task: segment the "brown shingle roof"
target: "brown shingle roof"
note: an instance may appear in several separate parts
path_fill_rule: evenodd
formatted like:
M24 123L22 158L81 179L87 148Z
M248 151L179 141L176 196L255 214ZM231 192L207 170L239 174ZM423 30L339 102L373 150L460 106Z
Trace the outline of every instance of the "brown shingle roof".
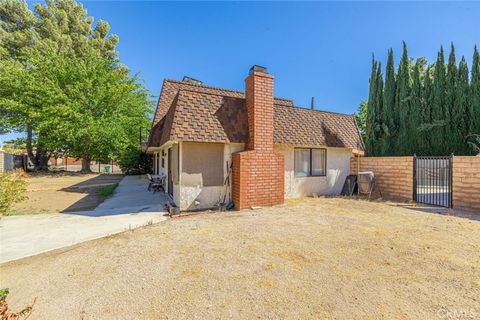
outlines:
M170 80L165 80L159 100L148 143L149 147L160 146L169 140L176 141L187 141L233 143L246 143L248 139L247 111L243 92L223 89L201 85ZM343 147L363 150L363 144L355 120L353 116L294 107L291 100L275 98L274 105L274 142L278 144L287 144L301 146L316 146Z

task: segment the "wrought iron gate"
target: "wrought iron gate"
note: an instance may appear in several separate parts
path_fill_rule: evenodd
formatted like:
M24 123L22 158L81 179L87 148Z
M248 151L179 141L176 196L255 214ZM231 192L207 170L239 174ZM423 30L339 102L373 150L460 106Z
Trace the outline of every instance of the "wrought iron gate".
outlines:
M420 157L414 156L414 170L413 174L414 184L414 198L416 202L438 206L448 207L452 208L452 157Z

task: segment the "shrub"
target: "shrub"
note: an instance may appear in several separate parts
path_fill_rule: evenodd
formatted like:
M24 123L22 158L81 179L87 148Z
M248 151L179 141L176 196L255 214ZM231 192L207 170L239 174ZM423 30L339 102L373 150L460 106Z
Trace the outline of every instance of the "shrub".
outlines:
M11 206L15 203L23 201L27 198L26 193L26 181L22 180L20 175L17 171L13 173L4 173L0 174L0 215L6 215Z
M29 317L33 310L33 304L26 307L22 310L18 312L13 312L9 311L9 307L7 302L6 301L7 297L9 293L9 289L5 288L0 290L0 319L3 320L13 320L26 319Z
M152 155L146 153L142 151L137 148L130 148L120 157L119 161L119 165L123 172L128 175L136 175L150 173L152 172Z

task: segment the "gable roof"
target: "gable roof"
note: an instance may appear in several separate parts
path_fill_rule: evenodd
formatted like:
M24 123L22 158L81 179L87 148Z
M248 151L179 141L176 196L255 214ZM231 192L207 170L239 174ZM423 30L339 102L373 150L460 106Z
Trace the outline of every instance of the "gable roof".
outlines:
M247 110L243 92L165 79L162 89L153 121L148 143L148 147L158 147L169 141L219 142L224 143L248 143L248 135ZM274 98L274 143L301 146L340 147L364 150L363 143L354 116L294 107L293 101L286 99Z

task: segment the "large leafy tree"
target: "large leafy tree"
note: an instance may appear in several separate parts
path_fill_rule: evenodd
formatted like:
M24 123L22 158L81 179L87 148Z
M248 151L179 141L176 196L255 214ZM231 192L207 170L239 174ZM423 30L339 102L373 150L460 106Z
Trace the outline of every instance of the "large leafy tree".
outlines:
M56 153L65 153L85 159L83 169L89 170L88 161L92 159L99 160L111 159L135 138L139 125L145 125L150 104L144 87L137 77L130 77L128 69L119 63L115 49L119 37L109 34L109 24L100 20L94 26L93 18L89 17L82 5L72 0L49 0L44 4L36 4L34 12L30 11L24 1L6 0L0 3L1 26L0 30L0 75L2 116L0 126L4 131L25 131L27 150L37 169L45 169L49 156Z

